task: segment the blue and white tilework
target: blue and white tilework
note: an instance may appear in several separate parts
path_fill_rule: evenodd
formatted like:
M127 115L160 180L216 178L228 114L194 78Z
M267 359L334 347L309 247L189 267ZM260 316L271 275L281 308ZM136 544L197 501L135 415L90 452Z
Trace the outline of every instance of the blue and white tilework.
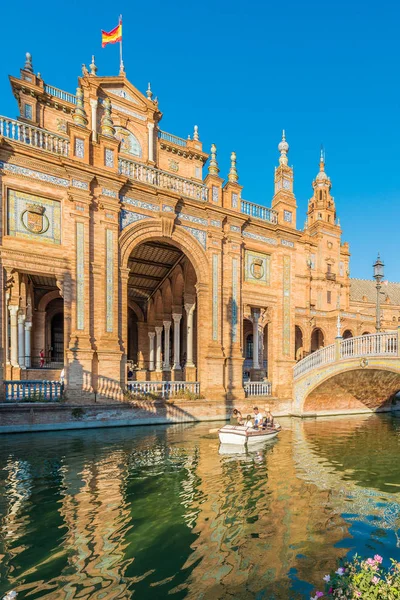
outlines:
M159 212L160 209L160 205L142 201L127 197L128 196L121 196L121 201L127 204L129 204L138 208L143 208L143 209L152 211Z
M276 239L269 238L261 235L245 231L242 236L252 239L259 241L260 241L273 245L277 245L278 243Z
M205 248L206 248L207 233L205 231L196 229L188 226L183 226L183 228L193 235L201 245Z
M257 252L246 250L245 253L245 280L249 282L258 284L269 285L270 281L270 255L264 254Z
M212 188L212 200L214 203L218 203L219 197L219 189L218 187L213 185Z
M20 191L8 190L8 235L43 242L59 245L61 244L61 203L57 201L30 194L24 193Z
M238 194L234 192L232 194L232 208L238 208Z
M109 197L116 198L118 197L117 192L114 191L106 188L102 188L102 195Z
M34 179L57 185L64 187L69 187L70 183L68 179L57 177L16 165L8 163L0 162L0 169L3 168L4 170L14 174L20 175Z
M294 248L294 244L295 243L289 240L281 239L281 245L288 247Z
M114 150L112 149L106 148L105 151L105 166L112 168L114 167Z
M212 337L214 341L218 340L218 287L218 277L219 257L217 254L213 254L212 261L212 297L213 301L212 306Z
M290 211L284 210L284 221L287 222L291 223L292 221L292 212Z
M78 221L76 224L76 307L77 329L80 330L84 330L84 317L85 299L84 297L85 293L84 270L84 224Z
M132 223L142 220L151 218L150 216L133 212L132 211L122 210L120 214L120 226L121 230L123 229Z
M114 300L114 231L108 228L106 231L106 331L112 333L113 329L114 314L113 310Z
M74 153L77 158L84 158L84 140L80 138L75 138L75 142Z
M231 225L230 228L231 231L234 232L240 233L241 232L241 228L238 226Z
M172 207L168 205L163 204L162 207L162 211L165 212L175 212L175 209Z
M237 341L238 317L238 259L233 257L232 262L232 312L231 316L232 330L232 341L233 343Z
M210 225L216 227L221 227L221 221L219 220L210 220Z
M180 212L176 215L179 219L207 226L209 224L208 223L207 219L202 218L190 215Z
M78 188L84 190L89 190L89 186L88 183L78 180L74 179L73 178L71 183L73 187Z

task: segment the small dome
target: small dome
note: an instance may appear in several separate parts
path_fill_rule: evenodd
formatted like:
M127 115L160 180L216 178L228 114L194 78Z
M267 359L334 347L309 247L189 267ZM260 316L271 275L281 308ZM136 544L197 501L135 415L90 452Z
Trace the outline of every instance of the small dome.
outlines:
M321 181L319 182L325 181L329 181L329 177L327 175L324 171L320 171L316 177L316 181Z

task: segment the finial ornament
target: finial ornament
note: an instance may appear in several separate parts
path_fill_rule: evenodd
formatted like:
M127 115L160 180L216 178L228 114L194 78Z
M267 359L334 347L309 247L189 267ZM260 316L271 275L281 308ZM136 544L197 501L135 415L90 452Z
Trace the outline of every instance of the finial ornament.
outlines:
M151 85L149 81L148 86L146 93L148 99L151 100L153 95L153 93L151 89Z
M104 110L104 114L101 121L101 131L102 135L109 137L114 137L115 133L115 129L113 125L111 114L111 101L107 96L103 102Z
M280 156L279 161L280 165L287 165L288 163L288 159L287 154L289 150L289 145L286 140L285 131L284 129L282 132L282 139L278 146L278 149L280 153Z
M76 107L73 116L73 120L75 124L82 127L86 127L88 123L86 112L85 113L83 98L84 100L84 94L82 88L78 87L76 91Z
M194 127L193 140L198 141L199 139L198 131L198 127L196 124Z
M24 68L24 70L29 72L32 73L33 73L32 56L28 51L26 54L26 58Z
M232 152L230 157L231 161L231 165L230 170L228 176L228 181L234 183L236 183L239 179L236 166L236 153Z
M218 164L216 156L217 152L217 149L215 144L211 144L211 156L209 164L208 169L209 174L218 175L219 171Z
M92 55L92 61L90 65L90 74L94 76L96 76L98 68L97 67L95 63L95 57L96 56Z
M320 160L320 171L324 171L325 161L325 154L324 149L322 144L321 143Z
M87 65L83 63L82 66L82 76L84 77L89 75L89 72L86 66Z

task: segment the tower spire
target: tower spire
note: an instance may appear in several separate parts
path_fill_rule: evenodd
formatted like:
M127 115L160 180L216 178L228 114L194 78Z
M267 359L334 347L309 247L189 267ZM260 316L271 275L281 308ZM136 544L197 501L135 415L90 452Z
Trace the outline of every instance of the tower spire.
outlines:
M288 159L287 154L289 150L289 145L286 140L285 130L282 130L282 139L278 146L278 149L280 153L280 156L279 161L280 165L287 165L288 163Z
M216 156L217 152L216 144L212 144L211 147L211 156L209 164L208 171L209 173L214 175L218 175L219 171L218 163L217 160Z
M238 175L236 165L236 153L232 152L230 157L231 161L231 165L230 170L228 176L228 181L233 183L237 183L239 178Z
M325 169L325 153L323 145L321 143L320 156L320 170L322 173Z

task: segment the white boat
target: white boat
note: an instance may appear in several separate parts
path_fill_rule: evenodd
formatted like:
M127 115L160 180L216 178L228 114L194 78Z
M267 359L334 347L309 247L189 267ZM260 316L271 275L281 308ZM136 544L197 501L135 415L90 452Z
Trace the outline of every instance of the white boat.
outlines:
M279 434L279 430L274 428L260 429L254 429L243 426L226 425L219 430L219 439L222 444L241 444L239 445L258 443L266 441L274 438Z

